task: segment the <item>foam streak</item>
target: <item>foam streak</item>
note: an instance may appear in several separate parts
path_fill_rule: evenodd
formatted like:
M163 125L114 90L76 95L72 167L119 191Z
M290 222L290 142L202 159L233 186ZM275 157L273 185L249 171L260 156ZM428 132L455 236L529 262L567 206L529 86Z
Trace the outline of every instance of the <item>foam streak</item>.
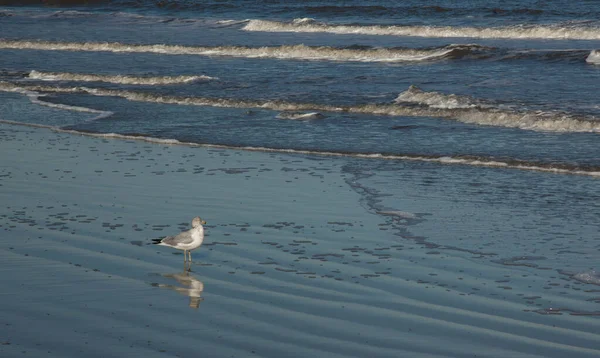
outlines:
M480 105L462 104L462 108L454 108L443 104L446 99L456 95L446 95L435 92L425 92L413 86L399 96L396 104L371 104L351 106L336 106L312 103L298 103L282 101L242 100L237 99L196 97L166 96L156 94L123 90L75 87L25 86L12 84L7 82L0 82L0 91L15 92L26 90L41 92L66 93L84 93L99 96L121 97L132 101L184 105L206 106L232 108L252 108L267 109L279 111L298 111L343 112L377 115L398 116L431 117L460 121L464 123L553 132L600 132L600 122L595 118L581 118L563 113L548 113L507 110L496 108L486 108ZM402 101L409 101L420 105L403 105ZM427 101L421 102L420 98L428 96L434 98Z
M250 20L242 29L248 31L271 32L299 32L310 33L321 32L339 34L383 35L424 37L435 38L491 38L514 39L569 39L596 40L600 39L600 28L574 27L555 25L520 26L486 28L439 26L396 26L374 25L342 25L321 23L311 19L297 19L292 22L285 22L262 20Z
M427 61L445 58L455 50L456 46L450 46L432 49L349 49L329 47L313 47L302 45L279 46L273 47L241 47L236 46L202 47L157 44L149 45L143 45L112 43L94 43L88 42L84 43L10 40L0 40L0 48L8 49L60 51L108 52L121 53L152 53L170 55L224 56L250 58L265 58L303 60L351 61L362 62L404 62Z
M29 126L47 128L55 131L74 134L82 134L96 137L140 140L162 144L171 144L217 148L310 155L359 158L366 159L399 160L429 162L448 164L516 169L564 174L574 174L600 177L600 168L581 168L577 166L564 164L549 164L530 162L518 160L496 160L492 158L488 158L469 156L429 156L375 153L357 153L316 151L293 149L242 146L240 147L202 143L196 143L182 142L175 139L164 139L142 136L111 133L93 133L64 129L57 127L33 124ZM190 98L171 97L125 91L98 89L46 87L34 86L24 88L4 82L0 82L0 91L21 93L35 99L35 103L46 104L37 98L42 95L37 91L63 93L74 93L81 92L103 96L116 96L135 101L187 105L196 105L222 107L262 108L280 110L306 110L314 108L325 111L337 112L344 111L358 113L371 113L380 112L387 115L404 111L412 113L416 109L399 107L395 105L374 105L362 107L336 107L312 104L296 104L281 102L240 101L229 99ZM84 108L85 111L101 113L96 119L110 115L113 113ZM62 109L79 110L83 108L63 105ZM0 122L10 124L23 124L15 122L0 120ZM421 91L412 86L408 91Z
M351 158L364 159L427 162L449 165L458 165L482 167L511 169L542 172L557 174L584 175L600 178L600 168L592 168L584 169L562 165L556 166L516 160L504 161L489 158L465 156L430 156L371 153L353 153L322 151L302 150L297 149L223 145L204 143L184 142L174 139L165 139L153 137L112 133L98 133L64 129L52 126L25 123L5 120L0 119L0 123L49 129L56 132L102 138L143 141L150 143L166 145L176 145L220 149L229 149L272 153Z
M65 105L66 104L60 104L52 103L40 100L44 95L35 91L30 90L16 86L7 88L1 87L2 83L0 81L0 90L9 92L20 93L27 96L32 103L52 108L55 108L63 110L67 110L97 114L97 116L88 121L92 121L105 118L113 115L113 112L107 111L97 110L85 107ZM41 125L41 127L50 127Z
M89 74L63 73L43 72L34 70L29 73L29 78L47 81L70 81L93 82L103 82L119 84L134 85L160 85L179 84L193 82L203 80L213 80L217 78L202 75L198 76L169 76L147 77L142 77L118 75L103 75Z

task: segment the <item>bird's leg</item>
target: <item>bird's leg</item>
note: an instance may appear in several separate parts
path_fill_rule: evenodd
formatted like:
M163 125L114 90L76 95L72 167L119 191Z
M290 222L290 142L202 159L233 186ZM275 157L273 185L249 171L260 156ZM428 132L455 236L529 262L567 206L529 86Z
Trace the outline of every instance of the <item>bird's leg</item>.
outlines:
M184 249L184 264L187 260L187 250Z
M192 250L188 251L189 257L189 262L191 263L192 262L191 251Z

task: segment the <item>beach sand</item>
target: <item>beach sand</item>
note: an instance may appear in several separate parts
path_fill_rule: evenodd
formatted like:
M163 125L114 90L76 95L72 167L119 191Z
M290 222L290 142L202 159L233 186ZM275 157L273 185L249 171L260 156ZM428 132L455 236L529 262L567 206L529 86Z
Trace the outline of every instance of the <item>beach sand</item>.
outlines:
M150 143L58 133L47 129L0 124L0 356L5 357L404 357L599 357L598 317L536 314L521 300L513 298L514 291L526 292L530 277L515 278L510 288L493 280L515 274L512 266L480 264L472 253L450 252L436 253L421 242L401 238L390 225L390 220L408 226L419 216L413 212L376 213L366 205L362 187L351 185L353 179L344 168L350 160ZM182 252L149 244L150 239L186 231L197 214L207 221L205 243L193 253L192 272L184 273ZM443 198L432 196L414 204L421 208L443 205Z

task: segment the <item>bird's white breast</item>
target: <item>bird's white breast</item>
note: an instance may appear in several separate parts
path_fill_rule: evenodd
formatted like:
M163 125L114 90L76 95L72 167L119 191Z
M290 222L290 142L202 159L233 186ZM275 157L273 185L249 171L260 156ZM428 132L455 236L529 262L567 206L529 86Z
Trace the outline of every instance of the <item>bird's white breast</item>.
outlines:
M204 231L202 226L196 228L194 228L192 232L192 235L193 241L196 245L197 242L198 244L202 242L204 237Z

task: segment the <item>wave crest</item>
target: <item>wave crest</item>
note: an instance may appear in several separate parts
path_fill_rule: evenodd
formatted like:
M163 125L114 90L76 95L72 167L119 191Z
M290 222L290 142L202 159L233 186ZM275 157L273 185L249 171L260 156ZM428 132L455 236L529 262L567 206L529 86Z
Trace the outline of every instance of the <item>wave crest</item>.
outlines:
M271 47L247 47L235 46L201 47L157 44L149 45L110 43L84 43L12 40L0 40L0 48L11 49L27 49L57 51L78 51L128 53L152 53L172 55L228 56L232 57L288 59L307 60L351 61L368 62L386 62L423 61L441 59L457 50L457 46L453 45L445 47L430 49L417 49L375 48L361 49L326 47L328 46L315 47L303 45L287 45Z
M314 103L305 103L280 101L246 100L223 98L171 96L151 93L121 90L79 87L61 87L14 84L0 81L0 91L17 92L25 90L40 92L69 93L84 93L100 96L110 96L121 97L132 101L171 104L239 108L258 108L289 112L311 111L328 112L344 112L377 115L400 116L429 117L460 121L464 123L553 132L600 132L600 121L594 117L578 117L567 113L557 112L521 111L491 106L487 108L481 105L471 106L468 101L459 108L449 108L449 103L465 101L459 96L433 92L426 92L412 86L398 97L407 96L412 102L407 105L402 105L402 101L389 104L371 104L348 106L338 106ZM419 101L419 96L425 99Z
M591 64L600 65L600 50L592 50L586 59L586 62Z
M424 113L429 112L429 116L456 120L466 123L532 130L554 132L600 132L600 121L594 117L577 116L567 113L555 111L530 111L516 110L508 107L504 108L466 96L461 96L454 94L445 94L434 91L430 92L424 91L415 86L411 86L407 91L400 93L395 102L399 104L405 102L420 105Z
M427 92L420 89L417 86L411 85L408 90L401 93L398 96L395 100L396 103L404 103L402 102L425 104L433 108L444 108L449 109L482 107L483 105L481 102L469 97L452 94L448 95L437 92Z
M378 62L421 61L443 58L456 49L452 46L432 49L390 49L384 48L362 49L340 48L323 46L317 47L302 45L277 46L273 47L250 47L232 46L202 47L171 45L132 45L117 43L92 43L33 41L15 41L5 40L0 42L0 48L44 50L51 51L92 51L144 53L155 53L171 55L229 56L233 57L314 60L347 61Z
M493 59L500 60L529 58L552 61L561 60L582 60L588 55L588 62L597 62L598 54L593 50L591 54L582 50L516 50L502 49L474 44L451 44L444 46L429 48L378 48L358 45L345 47L290 45L262 47L227 46L205 47L158 44L91 43L35 41L25 40L0 40L0 48L51 51L109 52L118 53L151 53L167 55L187 55L277 59L284 60L305 60L363 62L412 62L470 58L475 59ZM119 78L112 76L98 76L92 81L104 81L128 84L166 84L200 80L217 79L207 76L153 77L127 77ZM52 74L48 73L46 77L58 77L67 75ZM84 77L78 77L78 81L92 80Z
M147 77L143 77L120 75L106 75L88 74L66 73L44 72L33 70L28 75L29 79L34 79L46 81L69 81L92 82L103 82L119 84L140 85L160 85L179 84L205 80L215 80L218 78L201 75L199 76L169 76Z
M282 112L278 114L276 118L281 119L303 120L307 120L320 119L325 117L324 115L318 112L310 112L306 113L302 112Z
M462 38L492 38L515 39L571 39L594 40L600 39L600 28L594 27L579 27L558 25L547 25L499 27L478 28L474 27L428 26L370 25L349 25L329 24L310 19L297 19L290 22L285 22L255 19L248 22L242 29L246 31L269 32L324 32L338 34L384 35L399 36L408 36L438 38L447 38L451 37Z

